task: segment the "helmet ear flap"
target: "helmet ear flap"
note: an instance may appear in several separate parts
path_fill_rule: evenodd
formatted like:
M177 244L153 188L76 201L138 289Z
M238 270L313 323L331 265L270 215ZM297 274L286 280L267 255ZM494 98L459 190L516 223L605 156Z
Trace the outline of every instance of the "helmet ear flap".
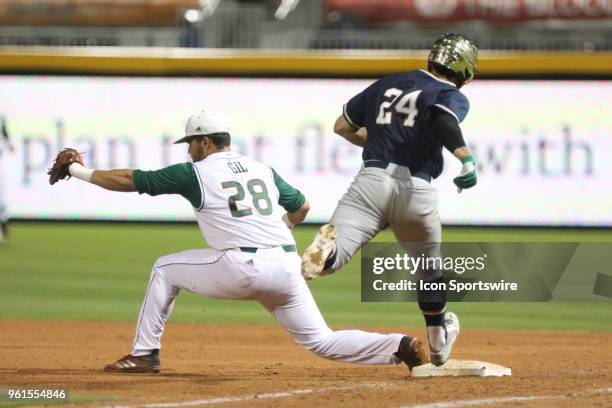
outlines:
M434 70L440 74L448 80L452 82L459 88L463 86L465 82L465 78L462 71L456 72L440 63L434 62L428 64L428 68L430 71Z

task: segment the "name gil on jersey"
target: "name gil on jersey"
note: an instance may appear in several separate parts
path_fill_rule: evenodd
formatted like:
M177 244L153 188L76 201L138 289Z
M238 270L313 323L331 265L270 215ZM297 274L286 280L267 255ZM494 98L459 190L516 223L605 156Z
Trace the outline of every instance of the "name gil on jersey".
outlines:
M244 173L248 172L248 170L244 164L238 161L233 161L235 162L228 162L227 164L231 171L236 174Z

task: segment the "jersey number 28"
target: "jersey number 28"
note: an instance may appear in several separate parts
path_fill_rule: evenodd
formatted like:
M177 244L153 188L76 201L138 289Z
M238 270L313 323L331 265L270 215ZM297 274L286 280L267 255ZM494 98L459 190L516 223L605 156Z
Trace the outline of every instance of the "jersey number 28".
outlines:
M391 108L395 102L395 111L399 114L403 114L407 115L403 123L403 126L408 127L414 127L416 116L418 115L417 100L422 90L416 90L405 94L402 90L395 88L390 88L385 91L384 96L389 99L381 103L376 121L377 124L384 125L391 124L392 118L392 113Z
M270 215L273 211L272 203L268 194L268 190L264 181L260 179L256 178L250 180L246 183L247 189L251 196L253 206L260 215ZM241 183L234 181L226 181L221 183L223 189L233 188L237 192L228 198L228 204L232 217L239 218L253 214L251 208L238 209L237 202L241 201L245 199L245 190Z

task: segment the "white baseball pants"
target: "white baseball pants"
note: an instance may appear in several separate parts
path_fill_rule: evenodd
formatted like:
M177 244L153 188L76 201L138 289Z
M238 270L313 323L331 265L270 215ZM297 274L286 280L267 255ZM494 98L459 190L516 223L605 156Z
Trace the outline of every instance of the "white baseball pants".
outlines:
M380 334L354 330L334 331L327 326L301 274L300 268L301 260L295 252L286 252L280 247L266 249L260 249L255 253L242 252L238 249L219 251L212 249L189 250L159 258L154 265L138 321L132 355L144 355L155 349L159 349L165 323L171 312L177 295L181 289L212 298L243 300L257 300L273 314L276 319L289 333L295 341L319 356L327 359L360 364L397 364L401 362L393 355L398 349L403 334Z

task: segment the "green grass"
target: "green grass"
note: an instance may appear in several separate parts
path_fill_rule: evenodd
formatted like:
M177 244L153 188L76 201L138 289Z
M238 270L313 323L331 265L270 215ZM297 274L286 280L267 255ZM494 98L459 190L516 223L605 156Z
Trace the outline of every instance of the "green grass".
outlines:
M11 238L0 244L0 318L111 321L134 321L137 317L151 267L159 256L190 248L204 246L196 225L121 224L15 223ZM471 303L453 304L452 309L458 312L465 327L483 328L612 331L612 302L552 302L548 303ZM350 326L421 326L422 318L415 303L360 303L359 257L357 255L350 264L334 275L314 281L310 285L324 316L330 324ZM565 242L612 242L612 231L560 229L477 229L447 228L444 232L444 241ZM222 301L203 298L183 292L179 297L171 320L175 322L246 322L261 323L273 321L261 306L253 302ZM309 243L316 231L315 227L303 226L296 229L296 239L301 250ZM376 236L377 241L393 241L392 236L386 231Z

